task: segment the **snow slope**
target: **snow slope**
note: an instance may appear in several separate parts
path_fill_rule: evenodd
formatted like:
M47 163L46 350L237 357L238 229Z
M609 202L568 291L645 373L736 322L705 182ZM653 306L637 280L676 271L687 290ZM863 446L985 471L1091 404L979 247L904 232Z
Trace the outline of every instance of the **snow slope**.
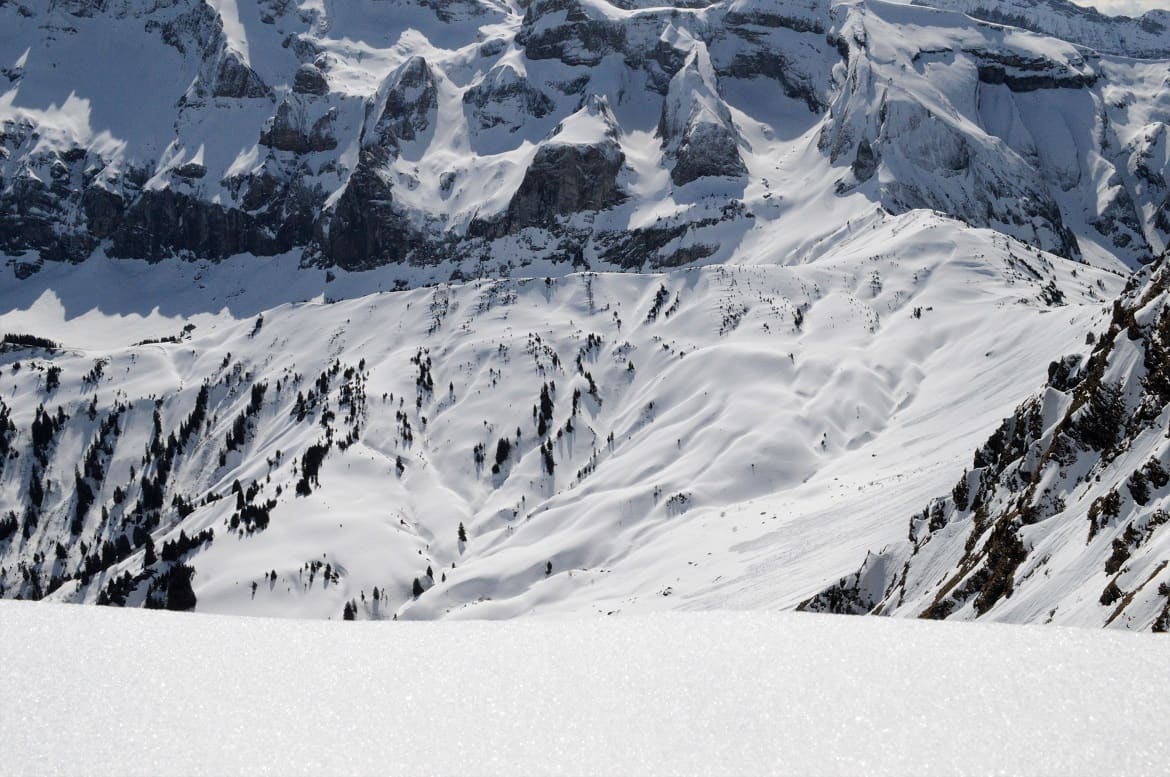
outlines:
M1083 630L965 626L774 613L681 615L588 620L530 620L505 623L335 625L150 614L0 602L0 686L8 716L3 770L12 775L86 772L123 774L326 773L758 774L889 775L989 774L1166 774L1170 751L1163 731L1170 693L1165 639Z
M283 0L74 0L0 6L0 333L0 530L0 596L314 618L501 618L533 613L796 607L856 570L864 556L906 541L905 517L951 486L976 447L1042 383L1052 360L1089 351L1128 272L1163 250L1170 239L1168 61L1101 54L1067 41L950 12L883 2L791 0L669 4L596 0L287 2ZM1040 596L991 617L1032 622L1052 606ZM1067 623L1100 625L1105 604L1060 610ZM1150 628L1153 597L1137 619L1110 618L1114 627Z
M855 567L867 549L904 537L903 515L950 482L973 448L1043 379L1045 366L1102 325L1120 278L923 212L860 225L808 264L702 268L655 275L595 274L467 284L265 307L270 288L226 264L203 268L193 289L184 264L144 267L123 293L92 303L89 288L114 288L126 262L88 263L55 279L47 272L8 292L0 330L35 334L62 343L56 352L22 348L0 355L0 394L13 421L9 447L18 452L0 475L0 493L16 514L0 549L0 579L5 595L139 605L166 600L175 559L149 558L148 550L212 529L215 540L183 549L199 611L337 618L350 603L362 618L505 617L536 612L793 606ZM305 496L295 492L317 445L328 450ZM344 273L329 285L339 288L370 275ZM64 424L36 422L41 404ZM206 313L195 307L214 289L220 294ZM145 336L177 335L175 341L138 344ZM204 383L209 388L203 415L195 416ZM49 431L38 452L34 423ZM79 500L79 478L93 497Z
M1170 385L1166 377L1170 322L1167 300L1170 274L1164 259L1131 278L1124 295L1115 303L1109 325L1098 332L1090 354L1074 353L1051 365L1045 389L1020 405L974 455L970 468L962 470L950 494L934 498L909 518L908 538L867 556L860 570L804 605L810 609L972 619L983 616L1025 622L1071 622L1170 631L1170 539L1166 464Z

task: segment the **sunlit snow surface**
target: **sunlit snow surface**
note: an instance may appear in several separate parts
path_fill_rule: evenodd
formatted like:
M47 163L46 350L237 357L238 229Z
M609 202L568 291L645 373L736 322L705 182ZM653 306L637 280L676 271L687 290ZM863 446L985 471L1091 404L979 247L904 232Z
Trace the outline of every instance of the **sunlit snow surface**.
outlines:
M1170 705L1170 641L1160 637L1075 629L940 623L782 613L661 615L635 618L447 623L322 623L175 614L0 601L0 692L4 737L0 770L7 774L583 774L1167 774L1170 744L1165 728Z

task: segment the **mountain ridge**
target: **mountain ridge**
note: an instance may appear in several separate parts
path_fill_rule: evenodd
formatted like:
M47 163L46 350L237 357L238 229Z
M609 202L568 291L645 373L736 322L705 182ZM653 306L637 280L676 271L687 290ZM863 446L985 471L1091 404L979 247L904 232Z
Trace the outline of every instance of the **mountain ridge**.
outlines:
M8 0L0 11L0 329L0 596L310 618L425 619L723 608L810 608L1149 629L1159 623L1163 494L1151 488L1140 510L1122 498L1138 463L1077 457L1120 496L1087 548L1076 508L1032 498L1084 473L1052 467L1039 491L1020 492L1041 471L1015 457L1082 423L1068 414L1094 363L1137 392L1162 335L1143 318L1118 338L1111 304L1128 279L1163 278L1159 257L1170 243L1170 60L1131 58L945 10L882 2L799 0L704 2L317 0L69 0L35 8ZM978 449L984 475L963 481L986 509L979 519L944 498ZM1067 582L1075 594L1053 592L1046 575Z
M539 0L520 11L483 1L442 8L413 0L339 7L244 1L219 8L191 0L145 4L56 3L40 15L15 3L5 4L9 89L0 100L3 141L0 240L17 275L32 273L46 261L80 261L96 253L149 260L299 253L304 265L356 270L388 264L427 269L433 281L483 274L483 256L542 253L578 269L651 268L742 260L755 236L786 229L807 203L831 201L843 218L862 218L875 205L895 213L925 206L977 226L991 226L1041 248L1108 266L1136 266L1161 252L1170 234L1166 205L1166 66L1154 61L1139 68L1029 33L953 22L928 10L875 2L830 4L816 0L618 6L599 0ZM110 87L133 76L100 55L99 34L152 56L151 98L110 94ZM605 99L612 116L595 128L581 118L593 99ZM578 149L569 165L563 130L572 123ZM662 122L700 106L692 127ZM911 41L903 29L930 28L932 37ZM1071 130L1045 128L1055 110ZM824 183L793 187L801 172ZM70 61L88 64L92 72L67 72ZM125 122L130 114L151 117L143 127ZM757 116L766 94L776 106Z

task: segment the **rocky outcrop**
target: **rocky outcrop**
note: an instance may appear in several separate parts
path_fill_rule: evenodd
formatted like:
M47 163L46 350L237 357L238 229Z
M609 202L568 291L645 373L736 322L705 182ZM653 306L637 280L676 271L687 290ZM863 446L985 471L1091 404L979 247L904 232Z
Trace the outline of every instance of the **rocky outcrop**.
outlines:
M451 23L463 21L476 21L493 14L498 13L498 9L480 0L418 0L419 4L432 10L440 21L447 23Z
M748 173L738 151L738 137L733 128L719 122L709 121L694 121L689 123L679 142L675 163L671 170L671 178L675 185L681 186L701 178L714 177L742 177Z
M258 0L258 8L260 20L266 24L275 24L278 19L287 14L296 7L295 0Z
M543 145L537 153L507 211L508 232L530 226L553 226L557 217L588 211L602 210L620 202L623 197L616 180L625 159L616 143L602 141L594 144L561 144L554 142Z
M668 155L674 158L670 176L675 185L681 186L703 177L741 177L748 173L738 149L740 139L732 121L730 111L719 95L715 73L705 46L696 40L682 68L672 78L663 106L658 128L658 134Z
M1026 93L1043 89L1081 89L1093 86L1099 75L1083 61L1061 62L1035 57L1025 57L1014 53L983 50L968 51L978 62L978 75L980 82L992 85L1004 84L1014 92Z
M1109 54L1156 59L1170 58L1170 12L1163 10L1151 10L1138 19L1103 15L1094 9L1062 0L926 0L913 0L914 4L961 12L978 19L1022 28L1070 41Z
M858 145L856 155L851 168L855 180L860 183L867 181L875 175L880 165L880 160L867 138L862 138Z
M272 96L272 91L260 78L253 69L244 63L236 52L230 50L225 52L219 62L211 88L211 94L215 97L243 99L266 98Z
M414 56L394 71L386 80L370 110L363 130L357 164L336 200L323 211L314 229L314 249L324 263L355 270L404 261L427 241L412 226L408 215L394 200L393 173L390 166L404 144L416 141L433 128L437 110L437 87L429 66L423 58Z
M626 43L626 29L619 21L597 16L595 11L579 0L533 0L527 9L517 41L523 48L527 57L534 60L557 59L569 65L596 66L606 55L622 52Z
M337 141L332 132L335 111L331 109L310 123L308 106L295 98L282 100L276 114L261 134L259 143L274 149L301 154L327 151L336 148Z
M239 254L271 255L289 250L296 244L297 230L274 230L266 226L255 216L242 210L205 201L194 196L169 189L147 190L130 204L111 235L110 256L156 260L175 255L219 259Z
M560 218L584 212L604 210L621 202L625 198L617 180L625 161L618 139L621 131L605 99L593 97L574 115L565 120L538 149L505 213L498 218L473 223L469 231L472 236L498 236L515 232L528 227L554 228Z
M293 91L299 94L318 96L322 96L328 93L329 87L326 77L315 64L303 64L297 71L294 77Z
M393 72L386 80L369 114L372 122L368 119L363 131L361 140L363 147L378 146L392 154L397 154L401 144L414 141L433 128L438 105L437 88L433 74L424 58L416 56L411 58Z
M97 245L97 241L85 232L61 229L60 224L69 219L78 199L78 191L69 189L60 179L45 181L27 168L9 181L5 181L0 203L4 216L0 218L0 250L18 255L28 250L36 251L44 260L78 262L84 259Z
M501 127L514 131L524 124L529 118L543 118L551 113L555 106L552 100L539 89L534 86L509 63L492 68L482 80L472 86L464 93L463 101L471 126L481 129Z
M723 18L724 24L730 27L747 28L755 27L766 28L781 28L803 33L824 34L827 29L827 6L814 0L733 0Z
M386 156L373 149L365 148L360 151L358 164L338 199L323 212L314 229L314 245L322 256L323 263L349 270L362 270L386 264L403 262L424 241L411 226L407 215L394 201L392 180L385 166Z
M1049 186L1052 176L1042 173L1038 163L998 137L973 132L954 116L942 113L898 88L886 87L890 72L868 55L865 42L870 34L867 15L858 13L842 31L849 74L822 128L819 144L834 161L850 161L849 173L838 181L838 191L844 193L877 176L881 183L876 192L885 207L895 212L930 209L947 213L974 226L993 228L1048 251L1079 259L1081 248ZM1061 63L1012 53L1006 49L987 62L1030 62L1029 67L1049 73L1075 71L1080 59ZM930 54L917 53L912 62Z
M1113 246L1119 249L1134 249L1148 255L1151 249L1143 230L1141 221L1129 190L1123 183L1119 175L1115 175L1107 184L1111 184L1110 195L1098 218L1093 223L1094 228L1103 236L1107 238Z

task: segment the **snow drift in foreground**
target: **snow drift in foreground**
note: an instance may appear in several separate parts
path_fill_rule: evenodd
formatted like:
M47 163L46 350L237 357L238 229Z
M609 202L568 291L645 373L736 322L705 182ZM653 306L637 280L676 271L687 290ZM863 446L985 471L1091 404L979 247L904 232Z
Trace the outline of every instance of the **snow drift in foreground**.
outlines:
M0 695L6 700L3 770L10 774L306 773L939 774L1165 774L1170 754L1163 726L1170 708L1170 643L1157 637L1096 631L769 613L676 615L579 621L530 619L512 622L333 624L171 614L0 601Z

